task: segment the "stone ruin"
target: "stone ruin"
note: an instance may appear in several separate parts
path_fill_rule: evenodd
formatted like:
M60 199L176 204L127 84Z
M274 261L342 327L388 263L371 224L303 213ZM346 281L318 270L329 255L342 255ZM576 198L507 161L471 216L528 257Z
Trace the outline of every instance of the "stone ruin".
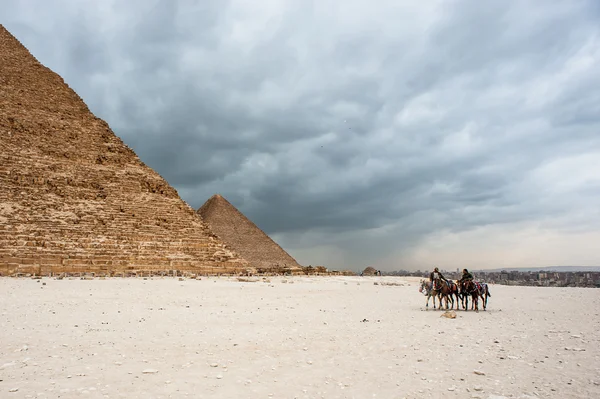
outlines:
M159 174L147 166L112 132L107 123L93 115L79 96L55 73L38 62L21 43L0 24L0 275L92 275L96 276L131 275L239 274L248 269L250 263L220 239L198 215ZM296 263L282 254L280 258L293 267Z
M378 275L378 269L377 271L374 267L368 266L370 267L365 268L361 274L361 275L366 276L374 276Z
M264 232L221 195L217 194L208 199L197 211L213 232L242 257L249 262L251 268L249 274L262 274L266 273L283 274L304 274L303 267Z

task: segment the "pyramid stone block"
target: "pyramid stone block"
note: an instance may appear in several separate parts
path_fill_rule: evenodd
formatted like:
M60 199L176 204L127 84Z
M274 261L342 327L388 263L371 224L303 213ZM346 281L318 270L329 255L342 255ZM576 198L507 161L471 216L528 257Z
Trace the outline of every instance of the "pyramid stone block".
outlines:
M142 270L150 271L177 270L201 273L215 271L226 273L244 270L247 262L226 245L213 233L197 214L160 175L147 166L112 132L107 123L93 115L83 101L58 75L39 63L19 41L0 25L0 274L36 273L91 272L110 274Z

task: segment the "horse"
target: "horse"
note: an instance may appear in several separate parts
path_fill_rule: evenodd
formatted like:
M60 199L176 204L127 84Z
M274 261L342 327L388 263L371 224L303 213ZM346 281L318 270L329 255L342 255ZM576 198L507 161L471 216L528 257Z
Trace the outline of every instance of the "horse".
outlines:
M433 296L433 303L434 309L436 308L435 301L435 297L438 295L433 295L432 293L432 285L429 281L422 279L420 284L419 291L420 292L427 297L426 305L427 309L429 305L429 298Z
M461 288L461 294L463 298L463 308L465 311L468 310L468 299L470 295L472 302L471 309L477 312L479 311L478 304L478 300L481 295L480 290L480 286L472 280L462 281Z
M425 280L421 280L421 285L418 291L427 296L426 306L428 309L429 298L433 296L433 301L434 309L436 309L435 298L437 297L439 301L439 308L442 309L442 300L445 299L446 303L446 309L448 309L449 296L453 306L454 302L451 296L451 288L446 282L442 281L438 282L440 283L439 287L433 288L433 282Z
M426 307L428 309L429 304L429 300L432 296L433 298L433 308L436 309L435 299L439 296L439 292L438 291L433 289L431 281L423 280L421 280L421 284L419 288L419 292L423 293L423 295L427 296ZM439 298L440 306L441 309L441 298Z
M457 284L454 281L450 280L448 282L449 292L448 296L452 302L451 309L455 308L454 307L454 296L456 299L456 308L458 311L460 300L459 302L460 296L459 289Z
M478 287L479 297L481 298L483 306L483 310L485 311L486 309L488 298L492 296L489 290L488 284L486 283L475 282L475 283Z
M458 286L451 280L445 281L441 280L439 281L440 287L439 291L440 293L440 299L445 299L446 303L446 309L448 309L448 303L451 302L450 309L454 308L454 295L456 298L456 307L458 310L459 302Z

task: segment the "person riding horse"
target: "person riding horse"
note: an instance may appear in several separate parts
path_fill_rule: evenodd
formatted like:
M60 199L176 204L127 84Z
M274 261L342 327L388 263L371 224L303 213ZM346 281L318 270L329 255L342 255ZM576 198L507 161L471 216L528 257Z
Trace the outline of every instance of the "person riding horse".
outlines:
M463 273L461 278L457 281L462 284L464 282L468 281L472 281L474 278L472 274L466 269L463 269L462 273Z
M435 267L433 272L430 273L430 280L432 284L432 289L435 290L439 289L441 283L439 282L442 280L448 283L448 281L441 273L437 267Z

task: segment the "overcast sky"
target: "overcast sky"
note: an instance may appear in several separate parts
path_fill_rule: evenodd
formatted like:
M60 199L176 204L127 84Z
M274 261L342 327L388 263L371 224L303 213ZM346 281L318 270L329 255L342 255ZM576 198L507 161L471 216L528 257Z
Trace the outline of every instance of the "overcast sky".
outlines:
M42 63L57 72L112 129L150 166L168 180L194 209L215 193L222 194L283 246L299 263L358 270L370 265L383 270L445 268L540 267L554 265L600 265L600 2L596 0L519 1L277 0L237 1L77 0L1 0L0 20Z

